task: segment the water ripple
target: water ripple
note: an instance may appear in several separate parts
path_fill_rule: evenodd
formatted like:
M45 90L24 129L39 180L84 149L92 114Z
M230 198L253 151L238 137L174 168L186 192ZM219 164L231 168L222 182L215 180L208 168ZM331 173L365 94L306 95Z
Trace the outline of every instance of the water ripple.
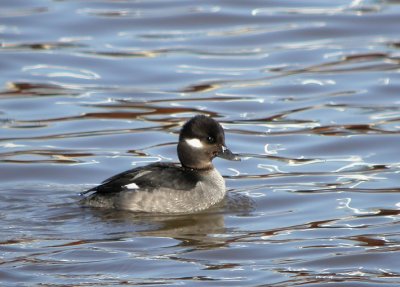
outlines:
M28 72L32 75L37 76L45 76L50 78L57 77L68 77L81 79L92 80L99 79L100 77L99 75L91 71L82 69L76 69L64 66L39 65L32 66L27 66L23 67L22 72Z
M190 3L179 1L62 1L34 2L1 1L0 52L3 57L0 93L0 244L2 251L0 281L5 286L37 285L56 286L164 285L261 286L400 286L399 256L400 214L399 185L400 163L398 152L400 123L399 76L400 65L398 32L400 8L398 1L342 0L330 3L321 1L238 1ZM214 159L214 163L225 179L228 192L225 202L203 213L184 215L159 215L84 208L79 205L79 194L118 172L156 161L177 161L176 148L179 130L187 119L196 114L211 115L224 126L227 147L242 157L240 163Z

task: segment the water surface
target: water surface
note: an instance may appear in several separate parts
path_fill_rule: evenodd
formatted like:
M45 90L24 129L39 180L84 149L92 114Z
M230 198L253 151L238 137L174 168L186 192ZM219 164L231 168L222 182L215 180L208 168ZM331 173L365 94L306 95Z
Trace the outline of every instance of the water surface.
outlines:
M400 89L400 1L388 1L201 1L22 1L6 0L0 3L0 52L2 72L0 78L0 281L2 286L268 286L278 287L299 286L400 286L400 199L399 195ZM176 161L176 142L181 125L194 114L207 114L218 120L226 128L227 145L242 156L242 162L214 161L226 179L229 195L224 205L199 214L170 216L150 215L82 208L78 203L79 193L118 172L154 161Z

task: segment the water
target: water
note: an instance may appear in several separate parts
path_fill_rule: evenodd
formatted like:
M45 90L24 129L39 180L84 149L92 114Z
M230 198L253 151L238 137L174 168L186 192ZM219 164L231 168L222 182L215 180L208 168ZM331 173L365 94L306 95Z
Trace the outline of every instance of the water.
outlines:
M379 1L200 1L25 1L5 0L0 3L0 55L1 59L0 124L0 281L2 286L270 286L277 287L300 286L400 286L400 199L399 195L400 87L400 2L395 0ZM211 115L224 125L229 149L242 155L242 162L214 161L226 180L230 195L224 205L200 214L181 216L158 216L82 208L78 203L79 193L118 172L150 162L177 160L175 148L180 127L190 116L201 113Z

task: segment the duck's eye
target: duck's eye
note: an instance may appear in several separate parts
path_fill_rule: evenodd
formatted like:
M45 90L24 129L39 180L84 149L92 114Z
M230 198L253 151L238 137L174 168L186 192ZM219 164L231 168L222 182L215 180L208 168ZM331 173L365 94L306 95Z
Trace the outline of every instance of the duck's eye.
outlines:
M215 143L215 138L211 136L208 136L207 139L208 143L212 144Z

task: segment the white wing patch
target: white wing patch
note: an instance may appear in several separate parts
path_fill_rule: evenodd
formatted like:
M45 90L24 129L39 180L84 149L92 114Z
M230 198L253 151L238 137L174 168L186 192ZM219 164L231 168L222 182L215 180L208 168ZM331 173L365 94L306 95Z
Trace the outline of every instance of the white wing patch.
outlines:
M199 138L194 138L192 139L187 139L185 140L187 144L191 146L192 147L199 149L199 148L203 148L203 145Z
M139 189L139 186L135 183L131 183L124 186L124 187L128 189Z

